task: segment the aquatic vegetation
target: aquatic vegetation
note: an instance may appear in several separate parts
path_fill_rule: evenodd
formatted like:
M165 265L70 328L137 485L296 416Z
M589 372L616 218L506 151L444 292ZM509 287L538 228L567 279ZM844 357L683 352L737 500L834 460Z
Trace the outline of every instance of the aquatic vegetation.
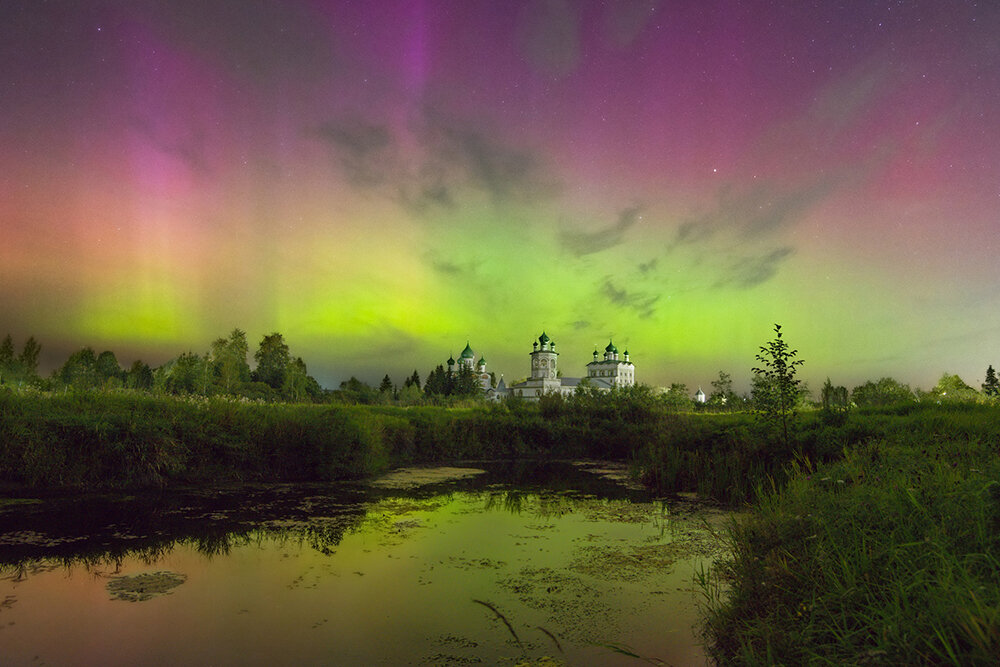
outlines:
M167 571L158 571L156 572L114 577L107 583L106 588L113 599L131 602L139 602L146 601L158 596L171 593L173 589L185 582L187 578L185 575Z

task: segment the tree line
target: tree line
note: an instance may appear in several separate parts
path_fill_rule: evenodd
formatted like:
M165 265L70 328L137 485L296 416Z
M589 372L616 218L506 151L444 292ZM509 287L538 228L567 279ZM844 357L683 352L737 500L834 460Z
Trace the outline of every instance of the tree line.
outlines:
M417 369L398 385L386 373L378 386L372 386L352 376L335 390L324 389L309 373L303 358L293 355L282 334L276 332L263 336L252 356L257 367L250 369L250 348L245 331L235 327L228 336L215 339L204 353L186 352L155 368L138 359L124 369L112 350L98 352L88 346L75 352L46 379L37 373L41 346L33 336L27 339L18 354L10 333L0 343L0 385L36 387L45 390L82 389L129 389L184 395L221 395L268 401L311 402L340 402L366 404L461 404L482 400L483 394L477 374L464 366L452 374L441 363L431 370L423 383ZM945 373L929 392L887 377L868 381L849 390L826 379L815 402L807 385L798 381L782 395L773 393L774 380L763 373L753 373L750 393L736 393L731 374L720 370L703 404L693 400L688 386L677 382L659 394L657 400L668 412L707 411L718 412L758 410L775 400L788 404L787 409L818 408L833 412L858 407L881 407L909 402L991 402L1000 398L1000 381L992 365L988 366L980 391L968 385L957 375ZM491 385L496 387L496 378L491 374ZM588 391L585 382L580 391Z
M293 356L281 333L265 334L253 355L257 368L251 369L248 360L250 349L245 331L235 328L228 336L216 339L204 353L186 352L155 368L141 360L136 360L127 369L122 367L112 350L97 352L89 345L76 351L46 379L38 375L38 359L41 347L33 337L27 340L21 353L15 355L12 337L8 334L0 345L0 384L35 387L45 390L129 389L183 395L223 395L268 401L317 402L324 399L324 390L309 373L303 358Z

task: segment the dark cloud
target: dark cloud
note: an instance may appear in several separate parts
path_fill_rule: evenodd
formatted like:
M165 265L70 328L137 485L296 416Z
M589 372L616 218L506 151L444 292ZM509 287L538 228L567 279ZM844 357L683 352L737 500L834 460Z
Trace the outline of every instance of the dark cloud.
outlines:
M409 209L417 213L423 213L430 208L454 209L456 205L454 190L454 184L449 182L447 173L439 165L425 164L411 182L405 182L400 185L400 197L403 204Z
M567 250L578 257L604 250L620 244L623 240L625 233L641 219L641 207L636 206L625 209L621 212L617 221L608 227L591 233L565 230L560 233L560 241Z
M425 259L430 267L435 271L445 276L454 277L472 278L478 274L482 263L480 260L473 260L461 262L457 262L447 257L442 257L437 251L430 251L425 254Z
M742 221L739 225L741 235L746 238L769 235L781 229L792 225L800 221L808 209L825 198L833 190L833 183L826 179L822 179L813 183L805 185L796 190L778 194L760 188L733 203L733 215L742 215Z
M738 258L722 269L723 273L714 285L716 288L731 287L738 289L748 289L767 282L775 276L780 265L795 252L791 246L784 246L757 256L746 256Z
M345 175L352 184L365 187L376 186L398 178L400 166L398 160L395 140L386 126L368 123L359 119L349 119L343 121L326 123L316 130L317 135L331 145L336 158Z
M640 263L637 268L641 274L645 275L655 270L658 264L659 260L658 258L654 258L645 263Z
M575 330L581 330L585 329L589 327L591 323L587 320L579 320L572 322L570 326Z
M719 192L715 208L709 212L685 221L677 228L671 248L701 244L724 233L735 236L742 241L769 237L800 222L812 207L820 203L834 191L840 180L833 177L824 177L791 189L781 189L765 185L758 185L742 193L729 186Z
M532 201L552 191L556 185L543 174L539 160L533 152L511 147L478 128L441 118L432 118L425 141L430 163L448 172L456 181L490 193L497 202L520 201Z
M580 52L580 27L579 6L567 0L532 0L524 6L520 16L518 41L521 52L527 62L539 72L554 76L563 76L573 71L579 62Z
M400 138L386 124L364 120L359 117L334 119L312 130L312 134L328 144L339 168L355 187L379 190L417 215L433 208L454 209L470 191L485 192L499 205L515 202L531 202L555 193L559 184L547 175L535 153L508 145L490 133L471 124L445 118L429 111L409 132L416 147L404 154Z
M640 319L647 319L655 313L655 307L661 295L637 291L629 291L624 288L617 287L609 276L604 279L599 291L611 304L634 311Z

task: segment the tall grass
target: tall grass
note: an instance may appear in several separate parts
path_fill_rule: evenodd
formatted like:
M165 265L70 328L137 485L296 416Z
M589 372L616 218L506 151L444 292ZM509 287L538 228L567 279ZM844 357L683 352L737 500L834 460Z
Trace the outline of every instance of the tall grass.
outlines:
M707 594L706 631L711 652L721 664L996 664L1000 648L1000 414L994 409L974 406L892 410L864 415L878 434L848 447L841 459L813 468L807 465L792 466L786 486L761 489L751 514L733 525L728 535L732 557L702 581Z
M603 421L576 423L569 417L547 420L537 406L481 406L463 408L289 404L268 404L217 398L187 398L130 392L85 392L54 394L0 390L0 482L39 487L62 487L88 489L122 489L184 483L215 482L330 480L372 475L395 465L475 458L580 457L626 457L653 429L652 423L618 428L609 414Z

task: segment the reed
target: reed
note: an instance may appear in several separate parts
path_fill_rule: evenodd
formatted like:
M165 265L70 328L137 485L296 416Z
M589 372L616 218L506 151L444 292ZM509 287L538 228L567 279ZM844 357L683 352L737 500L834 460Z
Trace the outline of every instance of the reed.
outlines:
M1000 454L998 439L1000 415L988 406L969 409L949 407L885 411L867 415L878 435L849 446L839 460L816 466L792 465L785 487L760 488L752 513L732 525L727 536L732 558L701 578L705 602L705 629L711 654L721 664L993 664L1000 653Z

